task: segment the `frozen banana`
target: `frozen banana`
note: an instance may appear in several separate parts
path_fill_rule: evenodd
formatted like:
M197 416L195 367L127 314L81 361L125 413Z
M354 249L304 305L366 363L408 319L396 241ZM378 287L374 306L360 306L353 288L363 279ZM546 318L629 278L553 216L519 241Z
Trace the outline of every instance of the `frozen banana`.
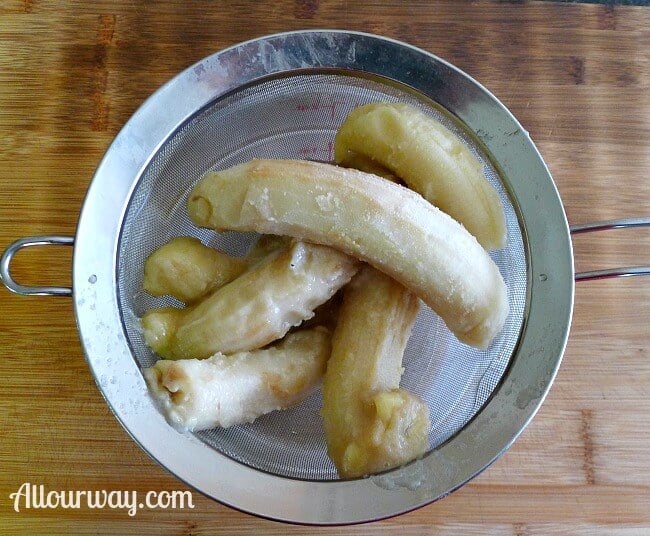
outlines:
M322 413L329 455L336 465L339 475L346 478L363 476L405 464L423 454L429 449L428 435L430 427L428 408L420 398L399 387L403 354L420 306L420 300L400 284L366 264L344 289L343 301L332 340L332 352L323 381L323 400Z
M250 422L262 415L297 404L310 394L320 382L330 353L330 334L326 329L318 327L289 334L280 342L268 348L226 355L218 353L206 359L160 360L154 365L144 370L144 375L150 391L170 423L179 428L194 431L217 427L225 427Z
M350 280L358 268L358 261L329 247L301 242L294 242L288 246L270 254L250 269L197 304L182 310L169 308L153 309L146 313L141 320L145 342L159 355L168 359L206 358L217 352L226 354L259 348L285 335L289 329L312 317L314 309L331 298L336 291Z
M397 280L417 295L439 315L460 341L485 348L502 328L509 311L506 286L497 267L475 238L459 223L414 192L375 175L327 164L297 160L253 160L224 170L207 174L191 191L188 201L188 212L194 224L218 230L232 230L289 235L302 240L327 245L367 262Z
M387 168L426 199L464 225L486 249L498 249L505 245L507 235L503 208L498 194L485 178L482 167L477 159L458 137L436 120L413 106L403 103L374 103L355 108L347 117L337 132L334 145L334 157L336 162L345 165L347 161L362 155Z

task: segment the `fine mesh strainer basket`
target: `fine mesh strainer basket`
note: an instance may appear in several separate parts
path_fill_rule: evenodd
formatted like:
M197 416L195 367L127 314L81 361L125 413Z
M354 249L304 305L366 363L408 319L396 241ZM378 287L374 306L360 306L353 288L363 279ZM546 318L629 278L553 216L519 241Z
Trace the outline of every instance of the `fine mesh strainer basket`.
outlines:
M337 129L351 110L361 104L380 101L409 102L426 110L455 130L477 153L491 182L500 190L510 229L508 246L493 255L510 289L511 315L502 333L486 352L459 343L430 309L424 308L414 329L405 357L405 372L401 385L428 402L433 423L430 438L431 446L437 446L461 428L483 404L501 378L517 341L523 317L526 297L526 266L523 240L516 213L487 155L479 151L461 129L428 99L382 80L351 72L322 72L315 70L309 74L287 72L283 76L261 80L217 100L185 123L164 145L148 165L132 196L122 228L117 267L117 285L126 330L135 357L141 366L151 366L157 358L143 342L137 318L153 307L176 304L170 300L153 299L142 290L143 265L147 255L176 235L194 235L221 250L237 255L247 250L251 234L218 234L196 228L189 220L186 207L189 188L209 170L225 168L255 158L301 158L332 159L332 142ZM321 424L319 392L307 401L288 411L271 413L250 425L201 432L196 435L218 451L252 467L285 477L325 480L335 480L337 474L325 451L325 441Z
M292 522L321 524L361 522L403 513L443 497L479 473L507 449L539 407L557 370L568 334L572 309L574 276L570 236L563 208L549 173L529 137L516 120L488 91L456 68L427 53L399 42L365 34L334 31L308 31L276 35L244 43L206 58L174 78L147 101L120 132L98 168L84 203L75 240L73 279L75 308L81 338L91 370L113 411L135 440L157 461L188 484L216 500L257 515ZM152 251L176 235L192 235L231 254L243 255L255 238L252 234L217 233L192 226L185 209L188 191L209 170L225 168L254 158L295 158L331 161L334 133L354 107L376 101L408 102L443 122L459 136L483 164L486 177L499 192L508 223L507 247L491 254L507 284L511 312L502 332L484 352L459 343L430 309L423 307L407 346L401 385L427 401L431 415L430 450L424 457L401 468L363 479L340 480L326 453L318 390L297 407L264 416L251 424L190 434L178 432L167 423L147 392L141 370L157 359L143 342L138 319L150 307L179 304L168 298L153 298L142 290L143 262ZM50 293L66 293L66 289L46 289Z

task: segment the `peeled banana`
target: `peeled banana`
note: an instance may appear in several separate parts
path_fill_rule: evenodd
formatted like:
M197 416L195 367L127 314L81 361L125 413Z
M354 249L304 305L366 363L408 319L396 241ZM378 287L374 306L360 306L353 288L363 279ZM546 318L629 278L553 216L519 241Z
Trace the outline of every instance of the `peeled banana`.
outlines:
M426 199L464 225L487 250L502 248L505 244L507 235L504 212L498 194L486 179L479 161L457 136L435 119L407 103L373 103L355 108L347 117L337 132L334 145L334 157L336 162L343 165L361 155L388 169Z
M266 160L260 159L208 174L191 191L188 201L188 214L196 225L219 230L255 231L260 233L285 234L303 240L326 245L365 261L397 280L416 294L439 315L460 341L479 347L486 347L502 328L509 311L506 286L497 267L480 244L463 226L413 191L372 174L322 163L294 160Z
M320 383L330 351L330 334L328 330L318 327L289 334L280 342L268 348L226 355L218 353L208 359L160 360L143 372L150 391L169 421L178 428L195 431L216 427L226 427L252 421L258 417L275 410L286 408L303 400Z
M344 289L343 301L332 340L332 352L323 381L323 402L322 413L329 454L342 477L356 477L374 473L404 464L425 453L429 446L428 439L430 423L427 405L420 398L399 387L403 354L420 306L420 300L400 284L366 264Z
M233 280L249 266L243 259L227 255L203 244L197 238L189 237L175 237L152 253L145 261L144 270L143 286L145 290L154 296L170 295L186 303L192 303L217 288Z
M347 283L358 269L358 262L350 257L329 247L301 242L295 242L283 249L273 252L247 271L194 306L183 309L163 308L149 310L141 319L144 341L159 355L168 359L206 358L217 352L226 354L259 348L282 337L293 327L312 317L316 308L331 298L337 290Z

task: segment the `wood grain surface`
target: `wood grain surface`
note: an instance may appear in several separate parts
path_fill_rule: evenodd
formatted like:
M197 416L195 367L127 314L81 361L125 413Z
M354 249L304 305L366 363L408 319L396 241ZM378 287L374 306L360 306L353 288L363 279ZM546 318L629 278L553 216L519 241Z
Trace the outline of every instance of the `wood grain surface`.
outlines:
M118 130L147 96L178 72L206 55L241 41L266 34L302 28L339 28L376 33L408 42L440 56L471 74L495 93L531 133L554 176L571 223L650 214L650 8L543 2L464 2L308 0L201 2L2 0L0 12L0 249L19 237L37 234L74 235L79 209L95 168ZM15 512L9 496L25 482L43 484L47 490L107 490L168 491L188 489L150 459L129 437L109 411L86 365L78 338L71 299L18 297L0 288L0 423L0 533L5 534L380 534L650 534L650 278L628 278L577 284L572 331L561 369L542 409L509 452L484 473L446 499L395 519L345 528L312 528L288 526L240 513L193 493L195 509L141 510L133 518L120 509L32 509ZM608 232L574 238L577 269L650 263L650 230ZM70 284L70 247L24 252L16 257L13 272L19 281L43 284Z

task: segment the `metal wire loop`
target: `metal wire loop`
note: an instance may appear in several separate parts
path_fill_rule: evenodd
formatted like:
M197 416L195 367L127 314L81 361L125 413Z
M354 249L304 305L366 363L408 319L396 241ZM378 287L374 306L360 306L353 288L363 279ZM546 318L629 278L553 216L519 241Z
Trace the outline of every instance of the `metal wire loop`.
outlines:
M639 227L646 227L650 226L650 217L645 218L631 218L610 220L606 221L589 223L569 226L571 234L578 234L597 231L626 228ZM579 281L603 279L618 277L625 277L643 275L650 275L650 266L630 266L619 268L581 272L575 273L575 280Z
M15 293L26 296L31 295L41 295L72 296L72 287L31 286L21 285L14 280L10 272L10 265L15 254L23 248L35 246L54 245L74 245L74 238L65 236L33 236L19 239L15 241L6 248L0 259L0 279L7 289Z

